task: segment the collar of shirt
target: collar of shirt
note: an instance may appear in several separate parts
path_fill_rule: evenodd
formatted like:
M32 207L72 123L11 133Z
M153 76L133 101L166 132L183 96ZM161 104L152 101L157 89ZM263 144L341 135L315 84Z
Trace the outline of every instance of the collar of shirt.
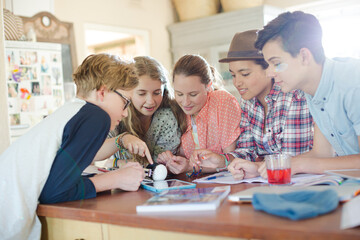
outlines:
M206 102L205 104L199 112L195 117L195 123L198 124L198 122L202 120L202 119L206 119L208 115L209 101L210 97L213 92L214 91L212 91L208 93ZM191 131L192 128L191 123L191 116L187 115L187 128L185 132Z
M324 103L328 101L330 93L331 93L333 87L333 83L329 80L333 79L329 76L333 74L332 73L331 69L333 69L333 67L334 61L330 59L326 58L323 68L321 79L318 87L314 95L314 96L307 94L307 96L313 103L317 105L318 104Z
M265 98L266 103L271 106L271 102L269 101L275 102L277 99L281 90L280 86L276 83L274 83L272 87L272 88L269 93ZM259 100L255 97L252 99L247 101L242 99L241 101L250 103L250 105L255 106L260 106L260 104Z

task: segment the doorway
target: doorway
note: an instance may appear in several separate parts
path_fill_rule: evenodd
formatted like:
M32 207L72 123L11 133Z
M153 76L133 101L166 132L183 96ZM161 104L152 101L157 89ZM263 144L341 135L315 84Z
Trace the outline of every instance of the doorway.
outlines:
M141 30L118 27L114 26L94 24L85 24L85 39L86 51L87 55L91 54L102 53L106 53L118 55L123 58L132 58L136 56L143 55L149 55L150 49L149 38L149 34L146 30Z

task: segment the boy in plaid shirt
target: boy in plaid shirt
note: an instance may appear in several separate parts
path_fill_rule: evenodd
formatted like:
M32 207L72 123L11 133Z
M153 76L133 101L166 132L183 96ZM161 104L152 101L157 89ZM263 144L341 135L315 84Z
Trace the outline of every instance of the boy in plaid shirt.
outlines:
M198 150L198 158L192 161L202 166L213 165L217 165L218 168L227 166L227 162L231 159L231 163L228 168L236 178L248 178L258 176L260 174L258 170L262 163L261 161L264 155L279 153L286 153L294 156L308 151L312 148L313 134L313 122L306 101L303 91L296 90L286 93L281 92L280 86L272 78L267 76L266 71L268 65L261 54L254 46L256 38L256 29L235 34L233 39L227 57L219 61L222 62L228 62L234 85L241 95L241 101L242 113L240 125L241 132L236 147L235 151L222 156L206 150Z

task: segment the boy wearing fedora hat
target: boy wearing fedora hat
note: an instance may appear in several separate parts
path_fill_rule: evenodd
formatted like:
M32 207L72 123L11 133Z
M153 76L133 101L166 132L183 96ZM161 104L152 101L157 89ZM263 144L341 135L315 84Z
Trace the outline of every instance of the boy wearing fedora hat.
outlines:
M261 164L260 159L265 155L283 152L292 155L297 155L309 151L312 145L313 127L312 119L304 95L302 91L296 90L286 93L281 92L279 84L274 83L273 78L266 76L266 70L268 66L261 53L256 49L254 45L256 38L256 30L250 30L244 32L236 33L232 41L226 58L220 60L220 62L229 63L229 70L232 76L234 85L241 95L241 103L242 113L240 125L241 133L236 145L235 151L225 155L224 159L228 159L232 161L228 168L237 178L245 178L254 177L259 175L258 168ZM224 166L222 157L205 150L198 150L198 154L202 157L199 164L205 166L212 164L218 164L218 168Z
M300 11L283 13L266 25L263 30L259 31L255 47L263 52L265 59L269 64L268 72L279 84L285 93L294 89L304 90L310 110L315 122L314 145L312 151L294 158L292 162L292 173L302 172L321 173L325 170L332 169L359 168L360 164L360 111L357 105L360 101L360 61L356 59L329 59L325 57L322 42L322 31L319 21L312 15Z

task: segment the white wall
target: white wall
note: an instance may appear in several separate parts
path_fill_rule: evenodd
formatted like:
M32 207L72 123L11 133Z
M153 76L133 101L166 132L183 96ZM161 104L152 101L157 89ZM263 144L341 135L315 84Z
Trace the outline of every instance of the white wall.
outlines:
M12 10L15 14L25 16L32 16L41 11L47 11L53 13L56 17L62 21L74 22L74 26L77 52L78 65L86 57L84 31L84 26L86 23L108 25L123 28L131 28L141 30L149 31L150 35L150 55L154 57L164 64L167 69L171 70L171 59L169 35L166 28L169 24L174 23L176 16L172 5L171 0L74 0L1 0L6 4L6 8ZM265 0L263 3L284 8L299 4L323 0Z
M55 0L55 11L54 15L59 19L63 21L73 22L74 26L77 52L78 63L79 65L86 55L84 43L85 43L85 38L84 24L97 24L108 25L121 28L130 28L148 31L150 36L150 55L164 64L166 68L170 68L171 60L169 35L166 28L169 24L173 23L175 18L172 7L171 0L100 0Z
M52 13L54 12L54 0L4 0L6 4L5 3L6 8L13 12L16 15L18 15L30 17L41 11L46 11Z
M321 2L330 1L328 0L265 0L264 3L266 4L275 6L281 8L285 8L292 7L292 6L305 4L317 2Z

